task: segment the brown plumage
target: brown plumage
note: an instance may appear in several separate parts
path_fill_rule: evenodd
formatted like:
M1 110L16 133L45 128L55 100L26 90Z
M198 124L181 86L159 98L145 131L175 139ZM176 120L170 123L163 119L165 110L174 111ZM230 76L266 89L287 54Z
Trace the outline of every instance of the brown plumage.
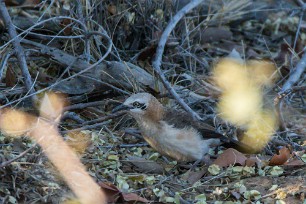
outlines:
M128 109L130 114L137 122L144 138L150 146L163 155L165 155L180 161L193 161L202 159L204 155L208 153L210 147L219 145L221 141L226 142L233 142L239 145L239 141L232 141L215 131L215 129L211 126L202 122L196 121L185 112L164 108L162 104L154 97L147 93L132 94L120 107L115 110L124 109Z

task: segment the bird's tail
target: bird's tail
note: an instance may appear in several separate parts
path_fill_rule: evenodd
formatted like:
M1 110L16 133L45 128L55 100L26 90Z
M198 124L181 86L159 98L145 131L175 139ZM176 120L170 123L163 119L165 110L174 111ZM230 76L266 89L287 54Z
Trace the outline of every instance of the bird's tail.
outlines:
M227 138L229 137L222 136L221 141L223 142L223 146L227 148L233 148L243 153L256 153L256 150L252 147L239 141L232 138Z

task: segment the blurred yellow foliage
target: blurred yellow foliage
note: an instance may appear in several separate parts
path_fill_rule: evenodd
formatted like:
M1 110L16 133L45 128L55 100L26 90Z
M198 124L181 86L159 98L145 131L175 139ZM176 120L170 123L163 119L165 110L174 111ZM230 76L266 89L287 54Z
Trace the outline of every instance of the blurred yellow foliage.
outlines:
M243 137L242 142L259 150L265 146L274 132L277 124L275 115L272 110L263 110L263 92L262 90L263 86L270 86L276 79L276 71L274 66L272 63L265 61L259 61L253 60L243 63L241 61L230 58L224 58L215 66L214 73L214 79L216 83L222 91L222 93L218 107L218 111L221 117L239 127L242 127L246 129Z
M262 106L262 101L261 92L254 88L254 89L249 88L247 89L236 89L225 91L221 96L220 101L218 105L218 110L220 113L222 118L236 125L241 126L247 125L250 122L260 109Z
M59 120L59 118L61 115L65 106L67 105L67 101L65 95L63 94L51 92L47 92L49 93L45 93L39 104L40 116L51 120Z
M278 78L278 74L273 63L267 61L251 60L249 62L248 60L247 66L250 73L250 76L254 82L261 86L263 85L268 86L272 85Z
M79 131L75 131L73 132L69 132L67 135L67 139L66 141L69 146L76 152L79 154L80 154L84 153L86 149L90 143L91 139L91 136L88 134L84 132Z
M0 128L3 133L8 135L11 136L20 136L24 134L25 134L32 129L34 124L36 123L37 119L33 116L24 112L12 109L7 109L2 112L0 119Z
M6 134L12 136L19 136L25 134L25 133L39 144L43 150L44 154L48 157L61 174L69 186L81 202L75 201L69 203L82 203L86 204L99 203L106 203L106 198L104 193L92 178L86 171L85 167L81 162L76 154L68 145L60 134L57 127L60 117L65 106L65 98L61 95L53 93L47 93L42 100L39 109L42 117L38 117L13 109L8 109L1 111L0 118L0 130ZM88 143L87 135L82 133L75 133L70 135L74 143L74 147L77 147L78 151L84 151Z
M267 111L262 110L262 111L255 114L253 118L248 125L247 130L244 134L242 140L240 141L254 148L254 150L260 150L269 142L270 138L270 137L274 132L276 128L277 122L275 115L272 111L267 110Z

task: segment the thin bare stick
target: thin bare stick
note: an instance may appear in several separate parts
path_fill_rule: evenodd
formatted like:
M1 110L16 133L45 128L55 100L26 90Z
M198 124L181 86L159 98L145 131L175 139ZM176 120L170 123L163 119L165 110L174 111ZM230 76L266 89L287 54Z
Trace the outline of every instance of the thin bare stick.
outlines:
M303 8L302 4L301 6L302 8L301 13L299 19L298 25L295 37L293 46L292 50L294 51L296 48L297 41L300 33L301 27L303 20L303 19L305 8ZM290 59L290 64L292 68L294 54L293 53L295 52L293 52Z
M303 8L301 9L306 9L306 3L303 2L303 0L296 0L296 1L299 5L299 6Z
M106 122L97 123L90 125L83 126L79 128L76 128L68 130L61 131L61 134L66 134L72 132L80 131L85 130L91 130L97 128L101 128L101 127L106 125L110 123L106 121Z
M130 93L113 85L112 85L101 80L97 79L93 77L87 76L79 76L81 77L89 79L101 84L102 84L111 88L116 91L124 94L129 95Z
M36 147L36 144L31 147L27 149L20 154L16 157L10 160L3 162L0 164L0 168L2 168L9 165L10 164L15 161L21 158L25 155L30 151Z
M145 142L145 143L128 144L121 144L117 146L120 148L127 148L140 147L149 146L149 144ZM105 148L114 148L114 145L100 146L99 144L98 147Z
M172 19L164 31L159 42L156 52L156 55L154 60L152 63L154 69L159 76L162 82L165 87L169 92L178 102L183 108L185 110L195 119L201 120L199 119L201 119L199 115L190 108L180 97L176 92L168 81L163 73L160 68L161 64L162 57L167 39L170 34L175 27L176 25L181 19L184 15L197 6L204 1L202 0L193 0L185 6L179 11L177 13Z
M66 16L58 16L56 17L52 17L36 23L32 26L23 31L17 35L16 36L16 37L11 39L7 42L4 44L0 46L0 49L2 49L6 47L18 37L18 38L23 35L28 34L36 35L41 36L56 38L69 39L73 39L82 38L86 36L84 35L71 36L67 36L61 35L63 36L55 35L48 35L40 34L32 32L30 31L37 27L51 21L56 21L64 19L68 19L69 20L74 21L80 25L83 29L86 29L86 27L83 23L78 20L77 19Z
M105 121L119 117L127 113L125 112L127 111L123 111L119 112L102 117L89 121L83 123L81 128L77 128L69 130L62 131L62 132L60 133L65 134L69 132L78 131L89 129L91 129L105 125ZM90 125L91 124L93 125Z
M95 102L91 102L83 103L75 104L68 106L64 108L63 112L68 111L74 110L77 109L83 109L88 107L92 107L99 106L103 105L105 103L102 101L93 101Z
M5 54L4 54L2 62L1 60L0 69L0 82L2 79L3 73L6 66L7 62L11 56L12 56L13 52L9 52Z
M80 21L85 25L86 25L85 19L83 13L83 8L81 0L76 0L75 4L76 6L77 15ZM85 41L85 53L84 53L86 58L86 62L90 62L90 42L88 38L86 36ZM86 26L84 32L88 32L87 28Z
M306 67L306 50L305 52L300 60L296 66L295 70L292 73L288 79L283 86L280 92L279 91L279 95L281 95L283 94L290 89L291 89L294 84L297 83L301 76L304 72Z
M26 60L24 51L20 43L20 39L21 38L17 37L17 33L5 4L3 0L0 0L0 13L8 30L11 39L14 39L13 43L19 64L24 78L25 86L29 93L30 94L36 93L35 92L35 91L31 77L28 68ZM31 99L35 100L36 96L34 94Z
M107 121L108 120L116 118L121 116L127 113L125 112L127 111L121 111L121 112L110 114L106 115L106 116L91 120L92 121L87 121L82 124L84 126L90 124Z
M69 119L77 122L78 123L82 123L86 122L80 117L81 116L73 112L70 112L66 111L63 115L61 119L63 121Z
M110 38L108 36L101 33L98 34L106 38L108 42L108 47L105 54L99 60L93 64L90 64L90 65L79 72L59 81L58 81L54 83L48 87L41 89L38 91L33 93L11 102L9 102L4 105L0 106L0 109L8 106L15 103L25 99L32 96L32 95L41 93L54 87L60 83L66 81L67 81L77 76L79 76L93 68L100 64L108 55L111 51L112 47L112 42ZM70 62L73 63L75 63L75 61ZM91 33L87 34L90 35L91 35ZM31 41L26 40L29 42Z

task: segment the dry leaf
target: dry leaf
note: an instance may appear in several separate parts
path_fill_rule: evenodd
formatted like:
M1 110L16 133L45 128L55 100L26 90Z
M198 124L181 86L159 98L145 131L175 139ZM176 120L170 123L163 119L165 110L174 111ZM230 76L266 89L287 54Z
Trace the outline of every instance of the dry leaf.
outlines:
M138 194L132 193L122 193L123 199L123 201L134 203L137 202L149 203L150 202L146 199L137 195Z
M113 203L117 201L120 197L121 192L120 191L114 184L110 183L105 183L100 182L99 185L102 188L106 195L107 199L108 202Z
M113 15L117 14L117 7L114 5L108 5L107 8L108 12Z
M256 157L251 157L247 159L245 165L249 167L255 166L256 163L258 166L262 166L260 164L262 163L260 159Z
M207 28L201 32L198 32L196 37L200 39L201 43L202 44L216 42L218 42L222 40L229 40L232 38L233 34L230 30L224 27L209 27Z
M145 173L151 173L162 174L164 169L163 168L162 166L155 162L151 160L147 160L139 157L133 156L128 156L128 158L132 164L139 168L139 171Z
M218 157L213 163L221 167L226 167L230 165L240 164L240 165L244 166L247 159L247 157L243 154L236 150L232 148L230 148L226 150L221 154Z
M130 203L141 202L147 203L150 202L146 199L141 197L134 193L124 193L119 190L114 184L110 183L100 182L99 184L102 189L103 187L103 190L105 193L107 197L108 202L111 203L121 203L132 202Z
M151 60L153 57L156 51L157 45L158 44L153 44L149 46L148 46L142 50L141 51L137 58L138 62L139 61Z
M190 185L192 185L198 181L208 172L207 168L205 168L197 172L191 171L187 173L189 174L185 176L187 176L187 180Z
M6 75L4 79L5 82L7 87L11 87L15 86L17 82L17 78L13 70L13 67L12 66L8 66L7 68Z
M283 148L279 150L279 155L274 155L271 159L269 163L270 166L282 165L286 163L287 161L291 156L290 150L286 147L283 147Z
M286 166L301 166L306 165L302 160L296 158L291 161L285 163Z
M72 21L69 19L63 19L62 21L61 19L60 26L63 30L64 35L71 35L72 33L72 28L71 24L72 26Z

